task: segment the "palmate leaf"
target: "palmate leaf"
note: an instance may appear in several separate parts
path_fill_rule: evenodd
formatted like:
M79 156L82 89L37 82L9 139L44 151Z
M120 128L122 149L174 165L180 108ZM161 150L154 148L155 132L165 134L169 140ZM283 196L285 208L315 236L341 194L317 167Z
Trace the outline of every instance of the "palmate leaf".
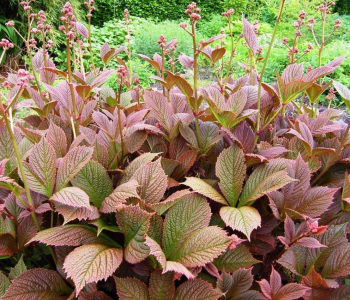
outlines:
M209 224L211 212L208 202L202 197L194 194L185 196L182 200L174 205L167 214L164 222L163 241L163 249L166 257L170 257L179 247L179 243L185 240L190 234L199 229L206 228Z
M242 187L246 172L245 159L243 151L236 144L233 145L221 152L217 160L216 167L215 165L216 176L220 179L219 186L227 201L231 206L235 206L240 194Z
M164 274L158 269L157 271L157 269L151 273L149 286L149 290L150 300L172 300L174 296L175 293L174 274L173 272L168 272Z
M283 159L277 159L273 160L266 164L258 166L250 176L247 181L243 189L239 202L239 207L252 204L254 201L267 193L277 190L295 180L287 175L286 167L285 163Z
M113 192L112 182L103 166L98 163L94 161L89 161L77 174L71 181L73 185L83 190L88 195L91 202L99 208L103 200Z
M69 253L64 262L63 267L66 272L68 277L72 278L76 289L76 297L86 284L99 281L100 280L104 280L111 276L121 263L123 259L123 251L119 248L111 248L105 245L97 244L90 244L88 245L84 245L77 248L73 251Z
M101 244L110 245L116 247L120 247L119 245L107 236L102 234L97 237L97 233L95 229L91 227L83 225L65 225L67 226L54 227L38 232L28 243L28 244L34 241L36 241L52 246L79 246L83 244Z
M183 184L191 188L196 192L217 202L226 205L228 205L224 197L211 186L207 183L201 179L196 177L187 177L185 182Z
M220 215L224 222L234 230L237 230L243 233L247 236L248 240L250 240L250 235L252 231L261 225L261 217L259 213L255 208L247 206L243 206L239 208L231 207L222 207L220 210Z
M50 270L38 268L29 270L23 273L13 281L11 285L6 292L0 299L17 300L28 300L39 299L43 300L50 299L56 296L64 295L68 295L71 293L71 289L67 286L61 276L57 272Z
M114 277L116 284L117 290L117 294L119 298L119 299L128 300L150 300L148 289L145 283L135 278L129 278L131 277L124 278L120 278Z
M228 250L223 254L221 256L214 260L214 265L221 271L225 270L227 272L232 272L232 273L242 268L248 268L257 263L259 263L259 261L254 258L249 251L244 245L239 245L235 248L230 250Z
M125 241L124 243L126 247L124 253L125 260L130 263L135 264L140 262L146 258L149 254L149 247L145 243L145 237L150 226L150 219L152 214L148 213L137 206L125 206L118 210L116 215L118 224L125 237Z
M221 293L217 290L212 287L212 285L205 281L200 279L195 279L186 282L182 284L177 288L174 299L172 300L185 300L183 299L190 300L216 300L220 298L223 294Z
M39 193L50 197L52 194L55 182L56 172L56 168L55 164L56 160L56 154L54 148L43 137L40 142L34 146L30 156L29 157L29 164L27 163L24 164L25 172L27 176L29 188Z
M93 154L93 148L90 148L82 146L78 146L68 152L66 156L62 160L57 171L56 190L58 191L65 187L72 178L86 165L91 158Z

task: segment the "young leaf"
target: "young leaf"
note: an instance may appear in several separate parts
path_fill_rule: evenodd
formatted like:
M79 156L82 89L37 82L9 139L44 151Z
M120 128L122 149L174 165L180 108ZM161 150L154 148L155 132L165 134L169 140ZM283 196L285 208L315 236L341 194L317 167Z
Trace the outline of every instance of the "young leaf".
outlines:
M140 262L146 258L149 254L149 247L145 243L145 237L150 226L150 219L152 214L148 213L137 206L125 206L118 210L116 215L118 224L121 230L124 234L125 239L124 243L126 247L124 253L125 260L130 263L135 264Z
M172 300L174 296L175 293L174 274L173 272L169 272L164 274L158 269L157 269L151 273L149 286L149 290L150 300Z
M68 288L61 276L57 272L50 270L39 268L29 270L23 273L13 281L11 285L7 290L5 294L0 299L17 300L49 299L57 296L70 294L71 290L72 289Z
M12 281L18 277L20 275L26 271L27 271L26 265L24 263L23 258L23 254L20 259L17 263L15 267L13 268L11 268L9 275L9 279Z
M316 272L314 268L313 267L311 271L307 276L303 276L301 283L303 285L309 288L311 288L302 296L306 300L328 300L330 295L330 288L327 283L325 279L322 278L320 274ZM338 298L341 299L343 298Z
M141 281L135 278L129 278L131 277L124 278L120 278L114 277L116 284L117 288L117 292L119 299L128 300L150 300L150 299L147 286Z
M195 280L188 281L180 285L177 289L175 295L174 300L215 300L219 299L223 294L221 293L217 290L213 288L210 284L203 280L199 279L193 279Z
M239 245L235 248L227 251L215 260L214 261L214 265L221 271L225 270L227 272L232 272L232 273L242 268L249 268L253 265L257 263L259 263L259 261L254 258L246 247L242 245Z
M216 176L220 179L219 186L226 199L230 205L234 207L239 197L242 187L246 172L245 160L243 151L235 144L221 152L217 160L216 167Z
M280 188L293 181L293 179L287 175L285 162L281 159L270 161L270 162L266 164L258 166L250 176L247 181L243 189L239 202L239 206L248 205L267 193L277 190Z
M225 199L221 196L219 192L218 192L211 186L207 183L201 179L196 177L187 177L185 182L183 184L193 189L193 191L211 199L212 200L225 205L229 205L228 204Z
M66 155L67 151L67 139L65 134L63 130L58 126L51 121L50 124L49 128L46 134L46 139L52 146L55 149L57 157L63 157Z
M199 229L207 227L209 224L211 213L209 205L203 197L196 195L190 195L183 197L183 199L172 207L167 214L164 222L164 226L163 249L166 257L170 257L179 247L179 243L185 240L190 234Z
M91 210L89 199L89 197L83 190L76 187L67 187L62 189L58 192L53 195L50 199L51 200L70 206L79 208L82 207Z
M77 174L71 181L73 185L81 189L86 192L89 197L90 201L99 208L103 200L113 192L112 182L103 166L98 163L94 161L89 161Z
M220 215L224 222L234 230L238 230L246 235L250 242L250 235L252 231L261 225L261 217L259 213L254 207L244 206L239 208L231 207L222 207L220 210Z
M92 282L96 282L100 280L105 280L114 273L121 263L123 259L123 253L122 249L114 248L110 248L106 245L94 244L84 245L77 248L73 251L69 253L64 262L63 267L66 272L68 277L72 278L76 289L76 297L85 285Z
M57 191L65 187L72 178L86 165L91 158L93 153L93 149L87 147L79 146L69 151L65 157L62 160L58 168L57 175L56 187Z
M249 47L254 54L256 54L258 47L258 43L256 35L253 28L252 27L244 16L242 16L242 20L243 32L244 37Z
M55 207L55 211L62 215L64 219L64 221L62 225L64 225L76 219L80 220L78 221L85 220L93 220L97 219L101 216L100 215L97 208L94 206L90 206L90 208L80 207L74 208L70 206L66 205L59 205L56 203Z

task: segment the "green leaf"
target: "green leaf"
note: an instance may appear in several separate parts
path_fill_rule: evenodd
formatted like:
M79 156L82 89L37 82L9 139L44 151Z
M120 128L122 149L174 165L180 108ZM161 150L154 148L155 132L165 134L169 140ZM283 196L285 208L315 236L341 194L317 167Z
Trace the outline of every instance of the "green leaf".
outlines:
M65 187L72 178L86 165L91 158L93 154L93 148L83 147L85 146L79 146L69 151L65 157L62 160L59 166L57 173L56 190L58 191Z
M172 253L176 251L179 246L179 243L186 239L191 233L199 229L207 227L209 224L211 215L211 211L209 205L205 199L198 195L191 195L186 196L179 202L174 205L168 212L165 218L164 226L163 249L166 257L170 257Z
M91 210L90 204L89 201L89 196L82 190L76 187L65 187L51 197L50 200L56 201L65 205L71 206L74 207L79 207L86 208L90 210Z
M124 243L126 247L124 254L125 260L130 263L135 264L140 262L146 258L149 254L149 247L145 243L145 238L148 230L150 226L150 219L152 214L148 213L137 206L125 206L118 210L116 215L118 224L121 230L124 234Z
M121 231L119 227L114 225L109 225L103 218L99 218L90 222L88 223L97 227L97 236L99 236L103 230L105 230L113 232L121 232Z
M226 272L230 272L232 273L242 268L248 268L255 264L259 263L259 261L254 258L249 251L244 245L239 245L235 248L227 251L215 260L214 261L214 265L221 271L225 270Z
M8 278L1 272L0 273L0 297L5 294L6 291L10 285L11 284Z
M15 267L10 269L9 278L12 281L18 277L18 276L26 271L27 271L26 265L24 263L23 258L23 254L20 259L17 263Z
M247 181L243 189L239 202L239 207L246 205L251 205L254 201L267 193L278 190L278 189L295 180L287 175L286 167L285 163L283 159L278 159L269 162L269 163L258 166L250 176Z
M88 195L91 202L95 204L99 208L101 205L102 201L112 193L113 189L112 182L103 166L97 162L93 161L89 161L77 174L71 181L73 185L83 190Z
M195 231L183 241L181 243L177 250L170 255L169 260L178 262L188 268L191 268L203 266L211 262L223 252L227 248L231 241L228 237L225 231L218 227L214 226L203 228Z
M54 148L43 137L40 142L33 147L31 154L29 157L29 164L25 164L26 172L28 178L28 182L29 188L37 192L45 195L49 197L52 195L53 190L55 182L56 172L56 154Z
M16 300L31 300L36 299L45 300L50 299L57 296L70 294L71 290L65 283L61 276L57 272L50 270L39 268L29 270L23 273L14 280L1 299Z
M216 300L220 298L223 294L221 293L217 290L212 287L212 285L205 281L200 279L195 279L186 282L180 285L177 289L175 295L174 300Z
M221 196L219 192L218 192L211 186L207 183L201 179L196 177L187 177L185 182L183 184L191 188L196 192L202 195L211 199L212 200L225 205L229 205L228 204L225 199Z
M220 179L219 186L226 199L230 205L234 207L236 204L242 189L243 181L245 177L246 173L245 159L243 151L239 148L236 143L221 152L217 160L216 167L216 176Z
M72 278L75 285L76 292L76 296L78 296L79 292L83 289L86 284L99 281L100 280L105 280L115 272L123 260L123 250L119 248L110 248L106 245L94 244L90 244L81 246L69 253L64 262L63 267L68 277Z
M119 299L128 300L149 300L148 288L147 288L146 284L139 280L135 278L129 278L131 277L124 278L120 278L114 277L116 283L117 291L117 292Z
M243 233L247 236L248 240L250 240L250 235L252 231L261 225L261 217L259 213L254 207L244 206L239 208L229 207L222 207L220 210L220 215L224 222L234 230L237 230Z

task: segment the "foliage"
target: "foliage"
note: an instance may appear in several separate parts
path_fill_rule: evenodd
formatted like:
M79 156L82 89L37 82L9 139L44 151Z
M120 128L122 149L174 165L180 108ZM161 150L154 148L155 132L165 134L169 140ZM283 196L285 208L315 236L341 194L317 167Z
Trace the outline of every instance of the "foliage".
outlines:
M268 58L284 45L276 37L284 2L268 42L257 36L257 23L251 24L243 15L240 26L241 33L235 35L233 11L229 10L222 15L227 24L226 32L202 40L196 29L201 15L195 2L187 7L188 22L182 22L177 30L189 36L186 53L179 53L179 41L163 35L158 36L156 54L130 53L137 48L132 37L130 14L125 10L123 23L117 25L122 33L99 46L91 38L92 32L76 20L69 2L64 5L61 31L66 38L65 60L61 69L53 62L45 46L49 38L42 13L38 21L39 34L30 33L31 46L27 45L29 67L1 77L0 129L0 299L107 299L176 300L271 299L345 299L350 293L348 282L350 246L348 238L350 215L350 123L341 121L343 111L319 106L321 96L333 102L336 91L350 111L350 88L333 78L346 60L344 56L329 59L329 53L320 51L312 69L297 61L298 57L290 55L280 65L271 67ZM198 79L199 63L204 58L213 70L215 81L201 88ZM152 75L143 74L159 85L154 89L140 85L140 61L152 68ZM275 67L275 77L266 76L268 68ZM24 108L33 112L27 117L19 116ZM9 49L7 41L2 47L5 54ZM95 34L108 37L107 31ZM93 2L86 3L90 12ZM297 38L291 48L298 46Z

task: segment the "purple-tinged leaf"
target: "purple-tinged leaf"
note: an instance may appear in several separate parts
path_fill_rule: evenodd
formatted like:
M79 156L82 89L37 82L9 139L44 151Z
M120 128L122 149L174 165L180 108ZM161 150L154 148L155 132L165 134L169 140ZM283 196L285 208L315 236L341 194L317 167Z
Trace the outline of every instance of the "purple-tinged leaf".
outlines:
M125 278L120 278L114 277L116 283L117 291L117 292L119 299L128 300L150 300L147 285L138 279L129 277Z
M118 186L109 196L105 198L101 205L100 211L103 213L109 213L116 212L116 209L121 205L126 202L127 198L140 198L137 191L137 187L139 186L138 182L134 179L131 179L131 180Z
M195 279L186 282L180 285L177 289L175 295L174 300L215 300L219 299L223 294L221 293L217 290L212 287L212 285L205 281L200 279Z
M337 68L341 65L344 60L345 60L346 56L345 55L343 56L338 57L327 64L327 66L333 68Z
M305 82L313 82L318 79L325 76L330 74L333 73L336 68L327 66L323 66L312 70L305 75L302 80Z
M322 277L325 278L332 278L345 277L349 275L350 273L350 244L346 243L338 247L331 253L324 266L322 270Z
M97 282L100 280L105 280L114 273L121 263L123 259L123 250L116 248L109 248L108 246L96 244L92 244L88 245L84 245L77 248L73 251L69 253L64 262L63 267L68 277L72 278L75 285L76 292L75 295L78 296L79 292L83 289L86 284L93 282Z
M322 278L320 274L316 272L314 268L313 267L311 271L307 276L303 276L301 283L301 284L309 288L303 296L304 300L329 300L330 292L330 288L328 285L326 280ZM343 298L338 298L341 299Z
M55 211L62 215L64 219L63 225L64 225L74 220L78 219L79 221L86 220L93 220L97 219L101 216L100 215L97 208L91 205L89 209L84 207L73 208L73 207L65 205L57 205L56 203Z
M26 244L28 244L35 241L43 243L47 245L56 246L79 246L85 244L107 244L114 245L115 243L107 237L101 236L98 237L94 228L88 226L80 225L67 225L63 226L54 227L40 231Z
M85 146L79 146L69 151L65 157L64 157L60 163L57 173L56 190L58 191L66 186L71 179L86 165L91 158L93 153L93 148L83 147Z
M25 272L15 279L7 290L5 294L0 299L15 300L22 300L45 299L50 299L56 296L69 294L71 290L65 283L61 276L57 272L50 270L39 268L35 268L37 269L32 269Z
M87 38L89 37L89 32L87 28L81 23L80 22L76 22L76 29L78 33L82 35L82 37Z
M174 275L172 272L169 272L164 274L163 275L161 271L156 269L156 270L152 272L150 277L149 288L150 300L172 300L174 296L175 292Z
M150 252L149 247L145 243L146 239L145 238L150 226L150 219L152 214L148 213L137 206L125 206L118 210L116 215L118 224L120 228L124 235L125 243L124 257L126 261L132 264L138 263L147 258Z
M56 201L62 204L78 208L86 208L91 210L90 204L89 197L84 191L79 188L75 187L66 187L57 192L49 199L55 201Z
M261 217L259 213L255 208L248 206L243 206L239 208L225 206L220 209L220 215L223 220L227 226L230 226L233 230L237 230L244 233L247 237L250 242L250 236L252 231L261 225Z
M283 72L282 74L282 78L285 84L287 84L290 82L295 81L299 81L302 79L304 71L303 67L303 63L299 64L292 64L287 67Z
M244 16L242 16L242 20L243 32L244 37L251 51L255 54L256 54L258 47L258 42L257 37L253 28L248 21Z
M297 240L296 244L300 245L301 246L309 248L315 248L328 247L324 245L323 245L317 240L315 238L309 237L302 237L302 238Z
M188 69L192 69L193 67L193 62L194 62L193 58L181 53L178 58L179 62L186 68Z
M110 75L116 72L114 71L116 70L106 70L102 72L91 82L91 88L99 87L100 86L108 80Z

